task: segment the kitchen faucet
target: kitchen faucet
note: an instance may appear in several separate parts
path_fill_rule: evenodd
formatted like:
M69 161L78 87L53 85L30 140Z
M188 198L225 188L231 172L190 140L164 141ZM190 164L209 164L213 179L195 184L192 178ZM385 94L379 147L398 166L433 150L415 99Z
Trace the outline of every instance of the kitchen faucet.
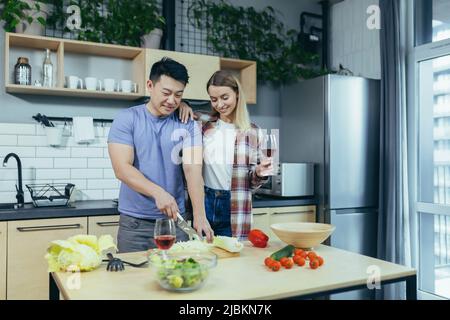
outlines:
M18 187L16 183L16 190L17 192L16 197L18 205L18 207L23 207L24 205L24 193L22 187L22 166L21 161L18 155L14 153L10 153L4 158L3 163L3 167L7 167L7 163L10 157L14 157L15 158L17 162L18 174Z

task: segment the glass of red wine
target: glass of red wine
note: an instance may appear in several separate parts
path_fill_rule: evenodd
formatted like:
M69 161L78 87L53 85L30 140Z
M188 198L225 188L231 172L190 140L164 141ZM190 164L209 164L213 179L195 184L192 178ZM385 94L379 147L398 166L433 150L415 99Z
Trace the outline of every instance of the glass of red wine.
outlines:
M157 247L161 250L169 250L174 243L176 239L176 228L175 223L173 219L166 218L156 219L156 222L154 232L154 240Z
M278 148L277 137L275 134L267 134L263 136L262 146L261 148L264 155L268 158L273 158ZM273 169L265 175L274 175Z

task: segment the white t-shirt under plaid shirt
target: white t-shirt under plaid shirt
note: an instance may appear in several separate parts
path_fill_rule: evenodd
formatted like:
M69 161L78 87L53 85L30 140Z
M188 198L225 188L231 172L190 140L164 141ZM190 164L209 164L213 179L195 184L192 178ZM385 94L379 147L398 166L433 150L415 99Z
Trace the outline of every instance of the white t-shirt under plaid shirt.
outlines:
M203 136L203 157L204 161L203 170L203 174L205 185L210 188L218 190L230 190L231 188L232 170L234 157L236 134L235 125L232 123L227 123L221 120L217 120L217 125L212 134Z

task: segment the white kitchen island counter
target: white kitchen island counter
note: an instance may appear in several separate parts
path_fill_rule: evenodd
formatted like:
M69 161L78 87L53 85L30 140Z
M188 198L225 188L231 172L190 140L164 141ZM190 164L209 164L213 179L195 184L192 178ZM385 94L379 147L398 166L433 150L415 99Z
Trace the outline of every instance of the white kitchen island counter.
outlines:
M197 291L186 293L169 292L161 288L155 279L149 267L137 268L126 266L123 272L106 272L106 262L94 271L82 273L67 273L59 272L50 274L50 299L58 299L60 296L65 299L138 300L146 299L151 300L236 300L259 299L307 298L366 287L368 282L373 283L378 274L382 285L395 282L406 281L407 289L407 299L416 300L416 270L403 266L322 245L315 250L325 261L324 265L314 271L307 266L301 267L296 265L291 269L282 268L279 272L271 272L264 264L264 258L286 245L281 242L271 241L269 247L262 249L253 247L249 242L245 242L245 246L239 257L219 259L216 267L212 269L205 285ZM145 256L144 252L129 254L117 255L125 260L138 262L143 260Z

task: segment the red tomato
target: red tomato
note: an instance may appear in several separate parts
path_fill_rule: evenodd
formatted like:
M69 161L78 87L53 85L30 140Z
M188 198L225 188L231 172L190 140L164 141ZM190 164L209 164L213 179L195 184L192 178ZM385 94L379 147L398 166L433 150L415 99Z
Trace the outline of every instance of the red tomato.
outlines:
M282 265L287 269L291 269L293 267L294 263L293 259L291 258L286 258L285 263Z
M304 266L306 262L306 261L302 256L298 255L294 256L293 260L296 264L300 266Z
M319 263L317 259L313 259L312 261L311 259L309 264L311 269L317 269L319 267Z
M322 257L318 256L316 258L318 261L319 262L319 266L322 266L324 262L324 259Z
M297 248L294 250L294 256L300 256L304 251L304 250Z
M268 257L264 260L264 264L268 267L270 268L271 265L275 260L269 257Z
M310 253L309 251L307 255L310 261L314 260L317 256L317 254L315 252L311 251Z
M286 257L284 257L280 259L279 262L280 262L282 266L285 266L286 261L287 263L288 258Z
M275 272L280 270L281 266L281 263L278 261L274 261L271 265L271 267L269 267L273 270L271 271L275 271Z

